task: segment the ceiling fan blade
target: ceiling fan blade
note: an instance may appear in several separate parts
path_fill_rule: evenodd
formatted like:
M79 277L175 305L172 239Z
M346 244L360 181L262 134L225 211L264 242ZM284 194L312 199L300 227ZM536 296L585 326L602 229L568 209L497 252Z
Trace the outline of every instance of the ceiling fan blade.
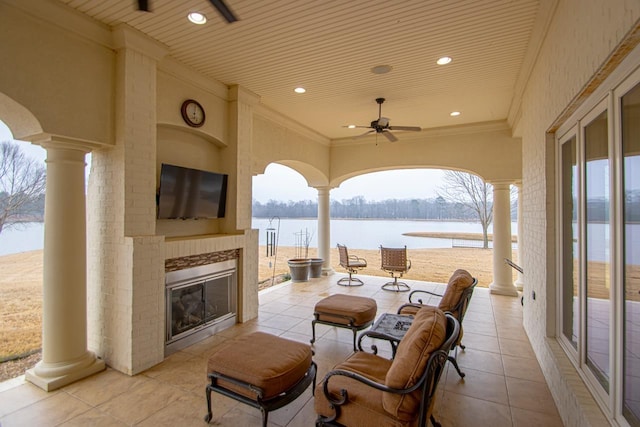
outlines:
M371 130L369 131L368 131L364 133L353 137L355 139L361 138L374 132L375 132L375 130Z
M139 11L149 12L150 11L149 4L148 0L138 0L137 2Z
M389 129L392 130L411 131L420 131L422 130L421 127L409 126L390 126Z
M346 128L367 128L367 129L371 128L371 126L367 126L351 125L344 125L341 127Z
M238 20L229 7L225 4L224 0L209 0L210 2L218 11L225 19L229 24Z
M390 142L395 142L399 140L390 132L386 130L383 130L382 133Z

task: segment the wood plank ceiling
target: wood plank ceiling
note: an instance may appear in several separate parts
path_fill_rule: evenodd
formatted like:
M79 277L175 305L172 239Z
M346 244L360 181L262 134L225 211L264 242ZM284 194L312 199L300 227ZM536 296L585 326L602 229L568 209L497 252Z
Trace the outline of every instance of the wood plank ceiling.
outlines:
M528 47L535 45L532 36L540 5L538 0L340 0L330 1L308 0L226 0L240 21L228 24L206 0L150 0L151 13L137 11L133 0L58 0L72 8L108 25L126 23L169 47L171 56L207 76L228 85L239 84L260 96L264 104L329 138L349 138L361 133L363 129L346 129L344 125L352 124L367 125L378 116L377 96L387 98L381 113L391 119L391 125L429 128L506 119L520 74L526 77L527 70L522 70ZM193 11L204 13L209 21L204 25L192 25L185 16ZM393 68L388 74L373 74L371 68L387 64ZM435 61L443 55L454 59L449 65L439 66ZM308 91L301 95L294 93L293 88L304 86ZM460 117L450 117L451 111L461 111Z

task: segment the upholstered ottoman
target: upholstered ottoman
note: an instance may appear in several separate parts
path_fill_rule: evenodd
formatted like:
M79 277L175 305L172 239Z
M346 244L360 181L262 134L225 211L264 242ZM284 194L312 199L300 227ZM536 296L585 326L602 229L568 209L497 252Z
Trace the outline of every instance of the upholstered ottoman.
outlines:
M372 324L375 318L377 310L377 305L375 300L370 298L341 294L335 294L321 300L315 305L314 314L315 318L312 322L312 330L313 336L310 343L314 344L316 338L315 333L315 324L319 323L337 327L347 328L353 330L353 348L356 352L356 333Z
M210 357L208 361L208 377L210 381L206 388L208 414L204 418L207 423L212 419L211 402L211 390L261 410L262 414L263 426L267 426L268 412L282 407L296 399L312 382L315 389L316 365L312 360L312 352L309 345L261 332L254 332L235 339Z

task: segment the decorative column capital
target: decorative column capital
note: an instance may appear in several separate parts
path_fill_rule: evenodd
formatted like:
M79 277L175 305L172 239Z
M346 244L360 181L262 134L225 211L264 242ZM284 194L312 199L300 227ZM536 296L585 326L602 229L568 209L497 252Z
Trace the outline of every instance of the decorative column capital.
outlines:
M317 191L319 196L325 195L329 195L332 188L333 187L327 186L316 186L318 187L314 187Z
M85 154L89 153L95 149L103 147L103 144L76 138L46 133L42 133L29 139L33 144L41 146L48 151L53 149L68 150L74 150L79 151Z
M514 185L516 184L512 181L501 180L497 180L495 181L486 181L493 186L493 190L500 190L509 189L510 185Z

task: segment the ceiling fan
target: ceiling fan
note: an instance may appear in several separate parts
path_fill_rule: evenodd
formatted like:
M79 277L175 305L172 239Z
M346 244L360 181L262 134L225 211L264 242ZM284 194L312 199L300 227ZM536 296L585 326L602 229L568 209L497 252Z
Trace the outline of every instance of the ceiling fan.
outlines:
M222 17L229 23L237 21L238 19L233 13L229 7L225 4L224 0L209 0L211 4L215 7ZM149 0L137 0L138 10L146 12L150 12Z
M371 122L369 126L355 126L357 128L369 128L370 130L356 137L359 138L375 132L384 135L390 142L394 142L398 140L390 131L400 130L401 131L421 131L421 127L413 126L389 126L389 119L381 116L381 107L385 100L385 98L376 98L376 102L379 106L379 114L378 119ZM354 126L344 126L347 127L354 127Z

